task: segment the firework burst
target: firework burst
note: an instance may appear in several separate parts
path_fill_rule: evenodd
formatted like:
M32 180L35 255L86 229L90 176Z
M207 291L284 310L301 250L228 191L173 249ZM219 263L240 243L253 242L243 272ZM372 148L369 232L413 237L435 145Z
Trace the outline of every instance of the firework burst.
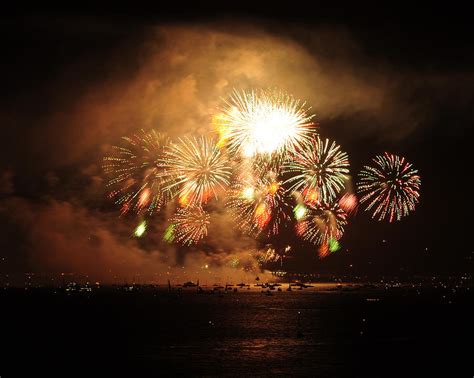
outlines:
M242 229L248 233L256 233L257 235L265 233L269 236L278 234L282 222L289 219L288 211L287 196L286 191L275 177L269 176L253 177L246 180L241 180L234 184L228 192L228 198L227 205L232 211L238 223Z
M280 91L265 90L255 91L235 91L225 103L220 115L213 119L220 135L219 145L228 147L231 152L247 157L251 157L260 154L277 154L298 148L309 139L314 130L314 125L311 121L312 116L308 115L305 108L305 104L287 94Z
M308 205L306 213L303 219L296 224L296 232L304 239L314 244L321 245L327 245L331 239L337 240L341 238L344 232L344 228L347 224L347 214L339 206L336 202L332 204L321 203L316 206Z
M165 232L164 239L169 242L173 241L185 245L189 245L196 244L208 234L208 226L210 223L210 214L203 210L201 206L187 206L189 207L179 208L170 220L170 225Z
M417 170L405 158L385 152L384 155L376 156L373 160L374 166L365 166L359 175L360 180L357 185L361 203L367 203L366 211L373 210L372 215L373 219L377 217L379 221L388 218L389 222L400 219L415 210L415 206L418 202L421 180Z
M305 200L311 197L312 201L316 201L331 202L344 187L349 171L349 163L348 156L345 152L341 151L339 146L334 142L330 143L328 139L324 141L318 137L314 137L303 149L294 152L292 158L288 160L283 166L283 172L294 175L285 182L291 184L291 190L302 192Z
M198 139L194 138L184 138L179 140L179 143L169 145L166 149L161 164L164 169L163 178L166 182L164 189L179 197L179 201L182 206L193 205L199 205L206 202L211 198L217 198L219 189L223 190L228 186L231 173L231 169L227 158L211 139L204 137Z
M269 263L276 262L280 260L280 256L272 246L268 245L264 249L256 250L254 253L254 257L259 265L259 266L263 266Z
M169 143L166 137L154 131L146 132L142 129L141 132L130 137L123 137L121 145L112 147L112 154L103 158L103 169L108 178L107 186L110 190L109 198L115 199L115 203L121 206L121 212L126 213L130 211L140 212L145 211L152 213L160 210L161 206L170 198L166 193L162 191L163 183L161 178L162 170L159 163L165 148Z

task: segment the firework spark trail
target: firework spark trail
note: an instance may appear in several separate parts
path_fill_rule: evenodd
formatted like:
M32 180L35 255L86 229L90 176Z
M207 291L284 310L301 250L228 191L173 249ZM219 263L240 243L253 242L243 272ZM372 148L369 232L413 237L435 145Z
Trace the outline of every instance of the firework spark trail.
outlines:
M296 191L301 191L304 195L307 193L314 196L316 191L316 200L320 200L326 202L331 202L344 187L349 171L349 162L347 153L341 151L339 146L334 142L330 143L328 139L324 141L317 137L314 138L300 150L294 152L292 158L286 161L283 166L283 173L289 173L295 175L287 179L285 183L292 184L290 189Z
M405 216L409 215L410 211L414 211L420 195L419 192L421 184L421 180L417 170L413 168L412 164L407 162L405 158L385 152L384 155L378 155L373 160L375 166L365 166L363 170L359 173L360 180L357 185L358 191L361 196L360 202L363 203L367 202L366 211L373 209L372 218L376 218L380 221L388 217L389 221L398 220Z
M226 157L210 138L202 137L200 138L187 138L179 139L179 143L169 145L165 150L161 163L164 171L161 177L165 180L164 190L171 192L173 196L178 195L180 204L184 206L191 205L199 205L205 203L211 198L218 198L218 189L225 190L228 185L231 174L231 168Z
M340 244L338 240L333 238L331 238L328 243L329 249L330 252L333 253L339 250L340 248Z
M184 245L188 245L196 244L208 234L208 227L210 223L210 214L205 211L199 206L187 206L189 207L179 208L170 220L170 225L165 232L165 236L164 237L166 241L174 241Z
M159 164L159 160L163 153L165 146L169 145L169 141L165 136L154 131L146 132L141 129L141 133L128 137L123 137L122 145L112 147L112 154L103 158L103 170L109 179L107 185L110 189L109 198L113 198L116 204L120 205L122 214L131 211L140 212L144 210L151 214L159 210L169 197L162 189L163 182L160 178L160 173L162 169Z
M357 196L351 193L345 193L339 200L339 206L349 215L356 213L358 204L358 201Z
M347 224L347 214L339 206L337 202L330 204L321 203L315 206L308 204L306 212L303 219L298 222L296 226L296 231L299 236L308 241L314 244L323 245L328 244L330 239L340 239L344 232L344 228Z
M260 154L277 154L300 148L310 137L314 132L314 125L311 120L314 116L307 115L304 103L283 92L274 90L246 91L234 91L229 99L225 101L220 115L214 118L220 137L219 146L227 145L230 152L247 157L251 157Z
M138 237L142 237L145 233L147 228L147 224L146 221L142 221L136 228L134 232L134 236L140 238Z
M320 259L322 259L328 256L330 251L327 243L323 243L318 249L318 255Z

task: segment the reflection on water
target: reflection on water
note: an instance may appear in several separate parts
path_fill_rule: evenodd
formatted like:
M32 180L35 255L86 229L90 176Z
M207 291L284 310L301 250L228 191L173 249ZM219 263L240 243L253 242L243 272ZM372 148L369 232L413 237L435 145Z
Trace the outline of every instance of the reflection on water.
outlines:
M472 296L468 291L450 296L448 301L445 294L435 290L420 291L407 289L390 291L369 289L350 292L324 291L275 292L271 297L254 290L219 295L200 295L193 291L184 291L177 296L161 291L154 293L122 293L112 292L96 293L86 296L59 296L48 293L33 295L3 295L2 302L6 304L1 324L9 324L5 338L5 344L21 347L25 356L43 363L54 360L66 363L97 364L120 370L129 369L137 373L151 372L155 374L219 376L223 375L262 376L277 374L315 376L373 376L404 375L455 368L469 370L469 348L463 347L462 340L472 340L473 333L471 304ZM31 342L25 345L21 342L25 337Z
M161 320L172 324L173 332L163 340L163 329L160 325L148 331L150 339L143 343L136 357L146 364L156 363L160 366L172 366L173 371L184 373L192 371L198 374L226 374L237 375L252 371L256 374L319 375L350 375L356 371L384 376L398 367L414 364L425 370L429 367L433 358L441 354L445 363L450 355L456 357L450 345L456 338L447 325L448 319L455 317L457 322L469 323L468 317L457 313L466 303L460 299L457 309L444 305L434 293L422 297L408 291L392 295L381 292L370 291L353 293L327 292L278 293L271 297L264 296L257 292L227 295L223 298L184 294L178 303L172 303L173 311L158 316ZM366 301L368 297L380 297L378 302Z

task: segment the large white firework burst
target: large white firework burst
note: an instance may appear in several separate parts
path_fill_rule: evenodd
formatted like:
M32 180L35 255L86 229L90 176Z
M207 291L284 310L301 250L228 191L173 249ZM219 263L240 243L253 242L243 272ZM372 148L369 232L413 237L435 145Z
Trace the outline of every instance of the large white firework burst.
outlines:
M247 157L251 157L260 154L276 154L296 149L306 142L314 132L314 125L310 120L314 117L307 114L304 103L281 91L275 90L260 90L240 91L234 90L231 96L224 103L221 114L214 120L221 138L220 145L226 145L231 152Z

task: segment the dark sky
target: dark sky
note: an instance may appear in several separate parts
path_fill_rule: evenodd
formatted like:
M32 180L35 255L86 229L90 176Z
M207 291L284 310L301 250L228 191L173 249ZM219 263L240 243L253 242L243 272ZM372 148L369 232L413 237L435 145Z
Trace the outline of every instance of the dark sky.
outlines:
M136 219L119 219L116 210L106 200L100 165L102 156L122 135L152 126L176 136L205 130L211 107L234 86L278 86L306 100L315 112L323 136L337 140L349 154L354 175L373 155L388 151L406 156L419 169L422 180L422 195L416 213L394 224L373 221L361 208L342 239L343 250L324 260L318 260L315 251L303 245L292 263L295 268L320 272L397 273L421 274L472 271L473 248L468 231L470 212L470 149L473 121L474 57L468 11L461 9L432 8L382 9L367 5L344 8L335 6L278 8L242 2L232 10L216 2L194 9L165 8L68 13L48 12L19 12L0 16L2 41L0 118L3 132L0 167L0 273L32 271L77 271L107 279L116 274L152 274L176 263L175 253L159 242L160 218L156 219L156 236L140 242L129 237ZM233 235L228 245L217 237L208 242L211 263L225 265L232 253L240 254L251 242ZM191 265L199 266L200 260L194 255Z

